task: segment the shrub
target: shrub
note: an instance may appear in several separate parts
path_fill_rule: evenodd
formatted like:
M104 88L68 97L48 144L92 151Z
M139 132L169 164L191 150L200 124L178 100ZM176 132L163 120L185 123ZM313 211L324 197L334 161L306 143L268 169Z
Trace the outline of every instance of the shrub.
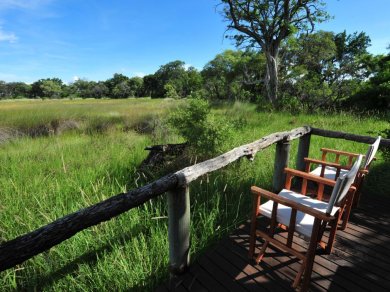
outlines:
M169 121L170 125L175 129L176 129L181 136L186 139L193 151L199 155L211 155L221 150L224 143L228 138L231 128L230 124L226 120L214 116L210 111L210 107L208 101L201 99L190 99L188 103L171 114Z
M173 84L167 83L164 87L165 93L164 97L167 98L171 98L176 99L180 98L180 97L175 88Z
M383 157L385 160L390 162L390 148L384 148L380 151L382 151ZM383 138L390 139L390 128L387 129L382 132L382 134Z

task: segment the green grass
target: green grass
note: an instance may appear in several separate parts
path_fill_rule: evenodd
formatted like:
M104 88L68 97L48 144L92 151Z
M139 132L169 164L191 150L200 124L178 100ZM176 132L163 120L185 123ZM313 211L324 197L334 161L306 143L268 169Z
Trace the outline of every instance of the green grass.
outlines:
M137 171L137 167L147 154L143 149L147 145L181 140L164 126L164 117L177 105L178 101L140 99L131 100L15 101L0 102L0 127L23 129L27 134L29 129L43 124L48 126L54 120L72 120L82 124L79 128L33 138L26 134L19 138L10 139L0 145L0 240L8 240L46 224L69 213L103 200L113 195L143 185L146 179ZM0 287L6 291L18 290L73 291L135 290L144 291L153 290L167 275L168 257L166 197L162 196L109 221L83 231L66 241L12 269L0 273ZM211 244L245 220L250 212L250 202L249 187L254 184L270 189L272 179L274 152L273 146L256 155L254 163L244 159L221 170L200 178L190 186L191 200L191 253L194 258ZM358 118L348 113L320 115L256 112L254 105L237 103L233 105L218 106L213 112L232 120L237 127L224 146L225 150L253 141L273 132L287 130L304 125L311 125L322 128L374 136L390 125L377 117ZM389 166L382 161L380 153L372 169L377 175L369 176L366 182L367 192L371 195L389 195L384 187L389 179ZM338 148L356 152L366 152L367 145L346 141L312 136L310 156L320 158L320 147ZM298 141L293 141L289 166L294 166ZM139 131L138 125L150 125L149 131ZM107 123L107 127L95 127Z

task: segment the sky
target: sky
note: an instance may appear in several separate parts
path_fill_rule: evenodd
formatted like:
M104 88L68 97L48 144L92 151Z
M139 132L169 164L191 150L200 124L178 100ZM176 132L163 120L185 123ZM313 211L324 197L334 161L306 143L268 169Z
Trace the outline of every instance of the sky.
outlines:
M115 73L120 73L130 77L154 73L162 65L175 60L182 60L188 65L201 70L206 63L225 50L235 48L229 39L224 39L226 25L218 11L219 0L0 0L0 79L7 82L18 81L31 83L42 78L60 78L65 82L70 82L78 78L97 81L109 79ZM337 32L345 30L349 33L364 31L370 36L372 45L369 50L373 54L387 53L386 47L390 44L390 0L327 0L327 11L334 17L329 22L320 24L317 28Z

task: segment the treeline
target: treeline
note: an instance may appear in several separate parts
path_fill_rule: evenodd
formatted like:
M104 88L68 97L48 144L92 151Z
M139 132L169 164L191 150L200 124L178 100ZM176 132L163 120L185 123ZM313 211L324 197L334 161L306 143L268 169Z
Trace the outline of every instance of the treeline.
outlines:
M371 40L364 32L351 34L320 31L315 33L302 35L298 38L289 38L283 45L280 52L279 92L281 97L277 106L292 109L304 107L308 109L343 106L386 110L390 108L390 55L372 55L367 52ZM153 98L182 98L190 96L197 96L213 100L244 100L266 104L264 96L264 84L266 61L262 52L252 50L240 51L227 50L208 62L201 71L191 67L187 68L183 61L174 61L161 66L154 74L130 78L121 74L116 74L108 80L98 82L81 79L67 85L57 78L42 79L30 84L19 82L8 82L0 81L0 98L63 98L68 97L91 98L120 98L149 96Z

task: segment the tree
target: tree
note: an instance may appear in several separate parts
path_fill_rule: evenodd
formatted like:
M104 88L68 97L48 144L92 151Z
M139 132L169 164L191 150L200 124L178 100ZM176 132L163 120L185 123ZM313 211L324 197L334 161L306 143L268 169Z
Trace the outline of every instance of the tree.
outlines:
M166 96L168 88L170 90L170 94L175 91L179 97L185 97L189 95L194 90L200 87L201 78L198 72L191 66L187 71L184 61L176 60L161 66L154 74L145 76L143 80L144 82L144 89L145 93L150 95L153 98L160 98Z
M35 82L31 85L30 96L30 97L35 98L47 97L48 98L57 98L61 97L62 93L63 83L61 79L57 78L48 78L46 79L41 79Z
M91 85L95 84L94 83L86 80L84 79L78 79L70 85L70 93L82 98L87 98L91 97L91 90L90 92Z
M376 72L373 72L371 77L362 87L357 93L345 102L352 107L358 107L366 110L371 109L383 111L388 111L390 108L390 54L384 56L382 55L376 56L372 61L372 65L375 69Z
M156 71L155 76L157 81L156 96L151 97L161 97L165 96L166 92L165 85L169 83L175 90L180 97L185 97L185 87L187 83L187 75L184 61L177 60L168 63L164 65L160 66L159 70Z
M265 63L263 54L251 51L239 51L227 50L220 54L219 54L212 60L206 64L202 71L202 75L204 82L204 86L209 98L234 100L235 99L246 99L257 96L261 90L261 77L259 68L265 68Z
M3 81L0 81L0 98L27 98L31 89L31 86L25 83L21 82L11 82L7 83Z
M191 66L187 69L186 74L187 72L187 79L186 77L187 82L185 88L184 96L186 96L190 95L194 92L201 90L203 82L201 73L195 68Z
M281 49L282 60L280 74L280 81L282 92L281 97L295 98L310 108L316 108L322 106L331 106L340 104L341 101L353 95L358 90L361 83L368 78L373 69L370 69L371 58L367 51L370 40L363 32L359 33L348 34L344 32L336 34L332 32L323 31L319 31L311 34L303 34L296 38L290 37L288 42L284 43Z
M158 96L157 89L158 91L158 84L159 82L155 74L150 74L143 77L143 95L145 96L156 97L160 97L162 96Z
M111 92L112 97L117 98L126 98L130 96L131 90L130 86L128 85L128 81L126 80L115 85Z
M239 32L232 36L238 46L245 44L258 47L264 52L266 59L266 72L264 80L267 96L271 103L276 104L278 97L278 80L279 58L279 52L281 44L291 35L303 31L313 30L315 22L320 22L328 18L328 14L322 9L325 5L322 0L221 0L223 5L223 16L228 22L227 29Z
M60 82L58 82L54 80L42 80L41 87L43 94L44 97L51 98L57 98L61 97L62 89L62 81Z
M126 90L127 83L129 79L128 77L122 74L116 73L115 73L112 78L109 79L105 81L105 83L109 90L110 94L111 97L116 98L127 97L126 94L128 93L123 93L123 90Z
M143 94L143 79L140 77L133 77L128 80L128 85L130 88L130 96L135 97L141 97Z
M90 82L88 88L89 89L88 91L90 95L90 97L97 98L101 98L105 97L109 95L109 90L105 83L106 82L100 81L98 82Z

